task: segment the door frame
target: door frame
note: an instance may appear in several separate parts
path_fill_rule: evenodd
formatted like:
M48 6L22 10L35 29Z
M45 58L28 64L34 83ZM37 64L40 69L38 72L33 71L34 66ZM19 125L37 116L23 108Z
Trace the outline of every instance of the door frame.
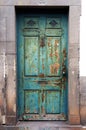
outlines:
M68 44L68 120L69 124L80 124L80 111L79 90L79 58L79 52L78 54L79 48L79 32L80 24L79 26L80 10L80 6L63 6L61 7L57 5L56 7L55 5L50 9L54 11L54 7L56 9L67 10L68 12ZM16 50L18 49L15 49L15 53L14 60L15 61L14 68L14 74L15 72L14 78L16 78L15 83L13 83L13 88L15 95L16 96L12 96L9 98L13 99L13 103L12 103L10 108L9 109L10 104L10 100L11 99L7 98L7 104L6 111L10 113L7 113L6 116L6 124L16 124L18 120L17 119L17 86L17 73L16 69L17 61L17 57ZM21 6L15 6L13 7L15 11L14 10L14 15L12 16L14 20L15 29L14 32L14 36L16 33L16 15L17 11L24 8L26 6L19 7ZM38 5L34 7L34 9L38 8L43 7L43 9L47 8L48 10L51 6L50 5L44 6L45 5L41 6ZM29 8L34 6L34 4L28 5L28 9ZM15 39L15 45L17 48L16 43L16 36ZM9 86L7 86L7 90L9 90ZM14 113L14 109L15 107L15 112ZM10 110L11 108L11 112L9 112ZM9 78L11 78L10 76ZM8 83L7 85L9 85ZM14 105L15 103L15 106Z

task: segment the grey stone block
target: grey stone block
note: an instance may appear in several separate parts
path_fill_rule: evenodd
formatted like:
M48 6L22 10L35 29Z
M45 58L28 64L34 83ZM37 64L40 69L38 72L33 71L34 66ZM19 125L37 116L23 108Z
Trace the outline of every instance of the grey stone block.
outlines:
M68 59L69 67L68 65L70 71L72 68L72 72L74 68L75 69L79 68L79 59L77 58L70 58Z
M68 54L69 59L72 58L79 58L79 50L80 52L79 48L79 44L78 44L74 43L76 44L71 44L68 49L69 54L68 52L69 56Z
M2 54L6 53L6 42L2 41L4 42L0 42L0 55L4 55Z
M11 41L12 42L8 41L10 42L6 41L8 42L0 42L0 55L3 55L4 53L7 54L11 54L9 55L13 54L11 55L16 54L16 43Z
M6 54L16 54L16 42L7 42L6 45Z
M80 41L80 10L81 10L80 6L70 6L69 11L69 47L71 42L71 45L73 43L77 43L77 45Z
M6 18L1 17L3 18L1 18L0 16L0 41L6 41Z
M81 122L82 125L86 125L86 105L81 105L80 108ZM83 130L84 130L84 129L83 128Z
M79 127L75 128L77 127L71 127L67 128L61 128L58 130L81 130L81 128Z
M61 5L59 6L64 5L62 6L67 5L65 6L70 5L81 5L81 0L54 0L56 1L50 0L35 0L37 1L31 0L18 0L20 1L16 0L1 0L0 3L0 5L56 5L54 6L59 5Z
M7 73L7 81L6 85L7 83L6 90L7 90L6 93L7 107L7 115L10 115L8 116L12 115L16 115L16 62L15 55L8 55L6 56L7 64L7 71L6 69Z
M80 5L81 4L80 0L71 0L73 1L69 0L58 0L52 1L54 0L48 0L49 1L46 0L39 0L40 3L42 3L42 1L46 1L45 2L47 1L47 4L52 5Z
M11 125L12 126L10 130L12 129L13 130L14 127L12 127L16 125L16 116L6 116L6 123L7 125ZM9 130L9 129L6 129ZM17 129L17 127L16 128ZM8 128L9 128L9 127Z
M80 97L80 108L81 122L82 124L86 124L86 76L81 76L80 79L80 94L81 92Z
M7 128L3 126L0 126L0 130L7 130Z
M2 28L3 30L2 31L3 32L2 35L3 37L5 37L4 35L6 35L6 38L4 38L4 41L15 41L15 9L14 6L0 6L0 17L5 17L6 18L6 20L3 20L3 24L7 24L5 25L6 27ZM2 26L1 24L0 26ZM7 31L5 32L5 30ZM1 40L3 40L2 38ZM5 22L6 21L6 22ZM6 28L6 29L5 29ZM4 31L4 32L3 31Z
M86 93L86 76L81 76L80 79L80 90L81 94L84 93Z
M8 126L6 127L7 129L5 130L21 130L16 126Z
M44 127L40 127L37 129L37 128L36 126L36 130L54 130L59 130L59 127L55 127L57 128L50 126L52 127L45 126ZM33 128L33 127L29 128L34 130L35 130L35 126L34 129ZM27 130L29 130L28 128Z
M80 104L84 106L86 106L86 92L85 90L82 94L81 92L80 100Z
M67 75L69 75L68 80L68 85L69 89L68 87L69 91L69 95L68 93L69 96L68 98L69 100L69 105L70 115L77 116L79 116L79 80L77 76L76 71L75 72L76 68L75 70L71 68L71 70L69 70L69 74Z
M1 90L4 86L4 82L5 72L5 62L4 64L5 60L5 56L4 55L0 55L0 88Z
M5 93L5 63L4 65L5 57L2 55L0 55L0 124L3 123L3 118L2 120L4 113L5 115L5 111L6 109L5 108L6 104L5 100L6 102Z

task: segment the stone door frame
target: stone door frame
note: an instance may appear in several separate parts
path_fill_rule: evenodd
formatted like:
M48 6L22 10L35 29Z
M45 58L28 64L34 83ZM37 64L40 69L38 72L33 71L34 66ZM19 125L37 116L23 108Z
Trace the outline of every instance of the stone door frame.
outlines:
M3 87L5 83L5 94L6 98L5 99L3 98L2 101L4 101L4 105L2 102L2 108L3 110L1 114L2 114L2 124L9 124L13 125L16 124L17 120L17 86L16 81L17 77L16 70L16 60L17 56L16 45L16 15L15 11L16 9L14 5L12 7L12 5L10 6L1 6L1 9L0 7L1 12L0 14L2 18L0 21L5 26L6 30L4 29L1 30L4 35L0 41L0 42L5 43L2 45L4 45L3 47L5 51L6 52L2 52L2 57L5 56L5 74L3 82L2 81ZM69 124L80 124L80 111L79 91L79 33L80 23L79 25L80 17L80 6L68 6L67 7L69 7L69 11L68 28L69 26L68 35L68 120ZM58 8L59 7L57 2L57 4L52 7L56 6L54 7ZM32 5L28 5L28 7L30 6L34 6L34 4L30 4ZM67 6L66 5L62 7L66 8L65 7ZM2 92L2 97L3 97L3 93ZM39 5L35 5L38 6L39 8ZM43 4L42 6L44 6ZM48 4L47 6L49 6Z

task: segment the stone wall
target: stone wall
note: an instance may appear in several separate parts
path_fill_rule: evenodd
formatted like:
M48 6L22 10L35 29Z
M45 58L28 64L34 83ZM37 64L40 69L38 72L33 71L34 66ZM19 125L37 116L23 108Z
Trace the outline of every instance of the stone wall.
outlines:
M81 119L81 123L86 125L86 77L85 76L81 76L80 79L80 111Z
M16 110L17 112L16 106L16 102L17 98L16 93L17 89L16 80L16 33L15 10L15 6L45 6L43 7L50 6L65 6L69 6L69 34L68 57L68 62L69 60L68 66L69 70L68 74L69 78L68 77L69 89L68 99L69 103L69 120L70 124L80 124L80 113L81 115L81 121L82 123L85 122L86 118L86 112L83 112L86 108L83 100L86 98L85 95L85 85L85 81L82 76L81 81L81 86L80 88L79 81L79 36L80 38L79 34L80 22L79 24L80 19L81 7L81 1L79 0L0 0L0 123L3 124L15 124L16 122ZM80 92L81 93L81 99L80 97ZM81 87L81 92L80 90Z
M0 122L4 124L5 123L9 121L9 117L11 117L13 121L14 120L16 111L15 99L16 99L16 68L16 51L15 46L16 48L16 44L15 39L16 41L15 34L15 10L13 6L6 6L2 5L4 6L0 6L0 98L0 116Z

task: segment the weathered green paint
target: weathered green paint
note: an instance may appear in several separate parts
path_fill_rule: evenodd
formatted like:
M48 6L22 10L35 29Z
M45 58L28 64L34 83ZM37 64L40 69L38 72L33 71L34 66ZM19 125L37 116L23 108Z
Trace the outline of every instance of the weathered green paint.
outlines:
M18 116L20 120L65 120L67 117L67 34L67 15L65 14L51 15L24 15L19 14L17 17L17 54L18 86Z

